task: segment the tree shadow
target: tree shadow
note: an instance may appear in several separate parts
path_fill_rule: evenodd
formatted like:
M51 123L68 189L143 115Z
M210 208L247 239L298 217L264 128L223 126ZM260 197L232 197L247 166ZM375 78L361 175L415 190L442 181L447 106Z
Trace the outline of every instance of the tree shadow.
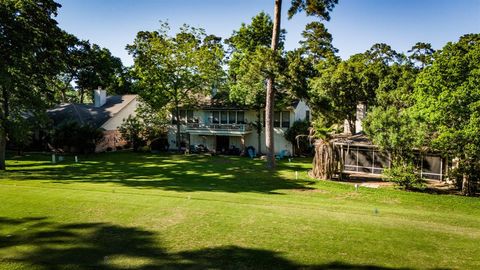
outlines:
M173 155L160 155L133 153L110 153L94 156L79 164L69 161L55 165L51 164L47 161L38 162L41 157L36 156L24 157L19 161L37 161L37 163L30 163L26 166L21 166L21 162L10 165L8 178L15 180L41 180L65 184L78 182L99 183L113 183L125 186L139 188L160 188L166 190L187 192L200 191L245 192L254 192L274 194L282 194L276 190L289 189L308 189L313 182L305 179L286 179L279 171L288 171L292 172L303 169L297 165L280 162L278 171L268 171L265 167L263 161L237 157L230 157L222 156L210 157L194 155L189 156Z
M7 263L39 269L105 269L109 270L130 269L146 270L155 269L358 269L363 270L372 269L377 270L400 269L371 265L357 265L340 262L315 265L305 265L299 264L285 258L279 253L274 251L234 246L225 246L177 252L169 252L161 246L161 240L156 233L134 227L127 227L106 223L59 223L48 221L47 217L18 219L0 218L0 231L15 231L7 235L0 234L0 255L4 255L0 263Z

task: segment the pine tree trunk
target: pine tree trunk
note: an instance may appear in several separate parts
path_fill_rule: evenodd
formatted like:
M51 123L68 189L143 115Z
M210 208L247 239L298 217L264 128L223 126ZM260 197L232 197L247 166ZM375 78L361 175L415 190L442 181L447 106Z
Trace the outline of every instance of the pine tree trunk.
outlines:
M274 137L274 129L273 125L274 109L274 100L275 94L274 83L274 79L273 74L267 78L266 108L265 109L266 120L265 135L266 139L267 163L267 169L275 169L275 160ZM279 41L281 18L281 10L282 0L275 0L274 13L274 17L271 48L274 52L277 50Z

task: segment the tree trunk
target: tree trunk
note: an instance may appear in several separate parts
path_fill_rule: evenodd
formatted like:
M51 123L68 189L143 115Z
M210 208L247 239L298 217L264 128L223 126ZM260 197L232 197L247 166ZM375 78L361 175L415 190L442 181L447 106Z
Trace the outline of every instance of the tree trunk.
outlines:
M257 111L257 127L258 149L257 153L260 155L262 154L261 139L262 126L261 117L261 111L259 108Z
M177 119L177 141L176 146L177 144L177 149L180 153L180 141L182 137L180 135L180 109L178 103L176 103L175 106L175 116Z
M6 170L6 164L5 160L7 136L7 124L9 112L9 105L8 103L9 99L7 90L4 88L2 88L2 99L3 99L1 104L2 108L0 108L0 170Z
M312 169L312 176L316 178L321 179L327 180L332 179L334 175L337 170L337 155L333 146L329 141L325 140L319 140L314 143L315 149L315 155L313 160Z
M4 128L0 128L0 170L6 170L5 158L6 150L6 134L3 129Z
M462 189L462 194L466 196L471 196L471 186L470 179L469 175L465 174L463 174Z
M267 169L275 169L275 160L274 137L274 129L273 125L274 111L274 99L275 95L274 80L273 74L267 78L266 108L265 109L266 121L265 131L267 154ZM274 13L274 17L271 48L274 52L277 50L279 41L281 18L281 10L282 0L275 0Z

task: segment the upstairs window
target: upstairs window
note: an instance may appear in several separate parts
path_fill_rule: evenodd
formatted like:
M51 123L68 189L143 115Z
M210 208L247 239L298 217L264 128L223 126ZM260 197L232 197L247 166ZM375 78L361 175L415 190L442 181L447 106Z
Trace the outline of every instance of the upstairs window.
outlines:
M245 124L244 112L242 111L238 111L237 114L237 123L240 124Z
M219 123L220 113L219 111L213 111L212 114L212 122L213 124L217 124Z
M281 112L274 112L274 127L280 127Z
M236 117L236 111L229 111L228 114L228 123L231 124L235 124L237 120Z
M220 120L221 124L227 124L227 112L225 111L221 111L220 114Z

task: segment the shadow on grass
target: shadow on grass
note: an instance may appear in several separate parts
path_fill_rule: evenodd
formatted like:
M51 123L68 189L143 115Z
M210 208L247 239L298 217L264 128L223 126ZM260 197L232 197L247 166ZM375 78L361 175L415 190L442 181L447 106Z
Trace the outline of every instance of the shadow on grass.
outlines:
M155 269L360 269L364 270L369 269L380 270L395 269L371 265L356 265L339 262L317 265L301 265L282 257L280 253L272 251L234 246L226 246L174 253L170 253L163 247L157 234L136 227L126 227L105 223L71 223L65 224L50 222L46 217L17 219L0 218L0 231L14 231L7 235L0 235L0 253L3 257L0 263L10 263L42 269L108 269L112 270L121 269L140 269L144 270Z
M160 155L133 153L109 153L92 156L78 164L68 161L55 165L46 160L48 156L34 156L24 157L9 164L9 178L13 180L44 180L67 184L77 182L102 183L113 183L125 186L139 188L160 188L165 190L182 191L186 192L195 191L251 192L279 194L274 190L287 189L308 189L307 185L312 184L311 181L304 180L286 179L279 171L287 171L292 173L296 170L302 170L302 166L284 162L279 163L279 169L275 171L266 170L263 161L237 157L227 157L223 156L209 157L204 156Z

